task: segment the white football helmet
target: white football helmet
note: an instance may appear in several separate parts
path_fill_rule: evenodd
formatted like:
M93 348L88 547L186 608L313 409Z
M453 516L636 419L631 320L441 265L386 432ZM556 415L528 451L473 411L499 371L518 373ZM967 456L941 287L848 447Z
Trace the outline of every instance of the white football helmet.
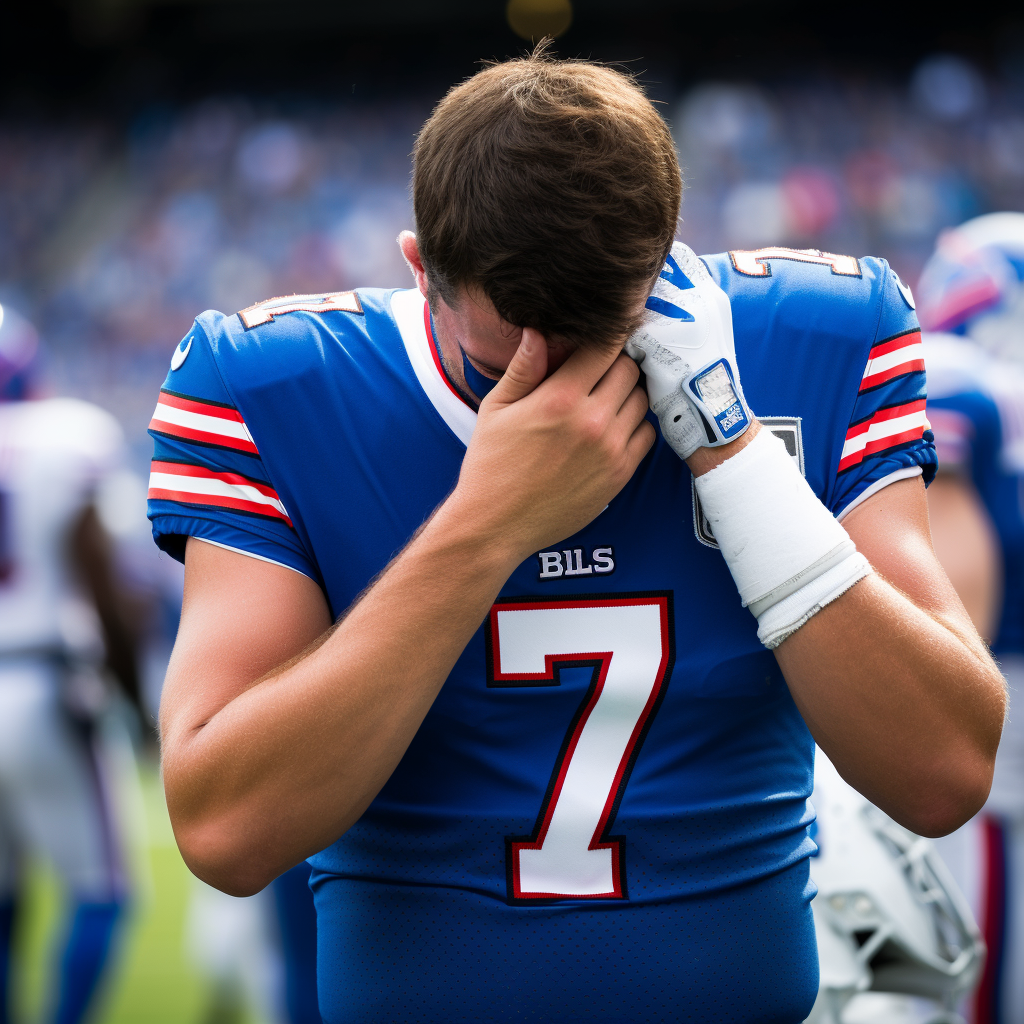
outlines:
M923 269L916 291L917 313L925 330L965 334L997 357L1024 363L1024 212L1001 212L983 215L942 233L934 251Z
M976 982L984 960L984 944L970 909L929 840L916 835L896 823L846 783L826 756L817 750L813 801L817 814L819 855L811 860L811 875L819 890L812 904L817 936L820 966L820 991L808 1022L815 1024L845 1024L844 1009L858 993L872 991L923 997L931 1002L929 1016L912 1018L933 1023L961 1021L953 1008ZM890 1016L874 1018L894 1024Z

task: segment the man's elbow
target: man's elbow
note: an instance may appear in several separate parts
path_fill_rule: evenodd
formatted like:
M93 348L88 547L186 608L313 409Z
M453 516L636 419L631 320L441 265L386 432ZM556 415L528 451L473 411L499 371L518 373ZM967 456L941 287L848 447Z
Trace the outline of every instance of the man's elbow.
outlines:
M957 830L981 810L988 797L992 780L992 761L980 758L978 763L972 768L955 773L941 772L920 789L918 797L907 805L897 817L898 821L913 832L929 838L939 838Z
M993 664L991 682L984 707L985 713L976 718L972 732L963 732L940 753L934 753L929 763L923 764L916 800L901 823L921 835L932 838L942 837L958 829L978 813L987 801L992 784L996 755L1001 736L1006 707L1006 690L1004 682Z
M255 895L290 865L279 866L273 860L266 837L253 824L254 819L250 807L236 796L210 794L213 788L205 776L198 779L190 761L180 755L179 748L166 739L166 728L161 763L166 803L177 847L187 867L196 877L226 894L238 897Z
M211 886L231 896L242 897L254 895L266 887L282 870L260 855L251 842L244 841L238 831L223 823L204 823L202 824L176 825L174 829L177 845L185 864L194 875Z

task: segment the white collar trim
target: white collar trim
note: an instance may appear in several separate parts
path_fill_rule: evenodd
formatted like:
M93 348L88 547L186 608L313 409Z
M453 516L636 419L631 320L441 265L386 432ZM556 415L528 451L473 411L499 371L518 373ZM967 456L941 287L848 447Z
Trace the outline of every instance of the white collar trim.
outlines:
M425 325L425 299L417 289L395 291L390 298L391 309L418 381L431 404L463 445L468 446L478 415L455 395L434 361Z

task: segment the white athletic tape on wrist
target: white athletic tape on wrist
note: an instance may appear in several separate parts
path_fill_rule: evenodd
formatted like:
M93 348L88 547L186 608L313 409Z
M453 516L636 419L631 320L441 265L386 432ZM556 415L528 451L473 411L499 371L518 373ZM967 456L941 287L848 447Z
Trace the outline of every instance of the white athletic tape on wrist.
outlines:
M765 610L758 618L758 638L768 649L773 649L795 632L820 610L870 573L871 567L864 555L855 551L841 562L807 583L799 590Z
M765 627L767 638L758 636L772 648L871 570L865 558L858 554L849 535L817 498L795 465L782 442L765 429L739 453L694 481L703 508L744 603Z

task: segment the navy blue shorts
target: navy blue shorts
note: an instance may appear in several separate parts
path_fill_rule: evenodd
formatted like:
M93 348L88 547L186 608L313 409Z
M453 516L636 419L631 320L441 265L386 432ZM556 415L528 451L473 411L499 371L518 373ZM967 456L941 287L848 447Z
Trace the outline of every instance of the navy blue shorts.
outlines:
M318 921L318 984L321 1013L326 1024L389 1022L587 1024L652 1024L683 1021L704 1024L799 1024L809 1013L818 987L818 968L807 861L760 882L708 896L657 904L604 903L581 906L514 907L471 891L427 887L395 886L345 879L315 871L312 878Z

